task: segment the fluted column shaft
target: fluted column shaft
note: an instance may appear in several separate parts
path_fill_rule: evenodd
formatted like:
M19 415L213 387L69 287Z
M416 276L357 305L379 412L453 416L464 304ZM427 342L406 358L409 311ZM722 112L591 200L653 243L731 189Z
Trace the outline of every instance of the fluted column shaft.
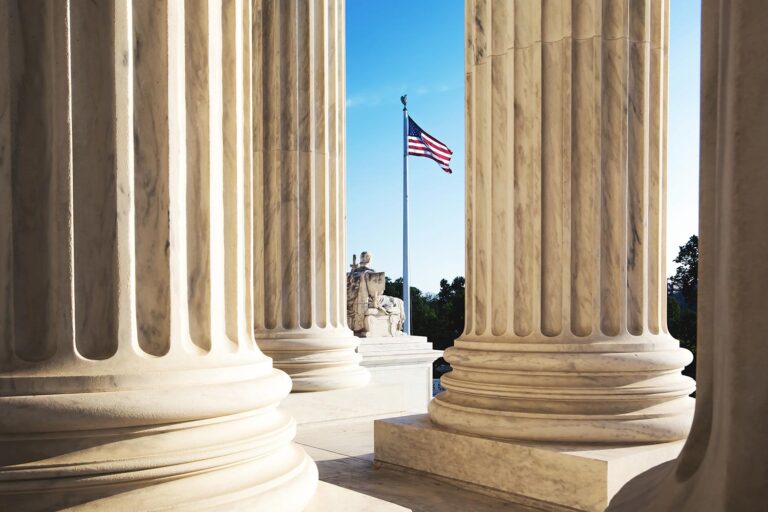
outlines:
M251 261L252 234L250 104L251 79L251 3L244 0L117 0L113 2L0 0L0 411L0 509L21 511L100 507L106 510L230 510L235 507L300 510L312 496L317 479L315 464L292 442L296 423L275 406L290 390L290 380L259 351L253 339Z
M661 512L732 511L757 512L763 510L768 499L768 462L764 456L768 447L768 375L765 370L768 351L764 336L768 328L765 302L768 279L768 201L768 174L766 170L768 127L768 101L764 93L768 87L768 60L759 57L768 43L768 5L761 0L702 1L700 173L698 315L696 412L690 435L677 460L651 470L630 481L611 502L610 512L657 511Z
M345 220L345 125L344 0L257 0L254 33L254 116L253 120L255 224L254 270L257 275L254 306L256 338L261 348L274 359L275 365L292 376L294 391L305 391L356 386L368 381L367 371L360 367L355 349L359 342L346 323Z
M472 433L502 437L556 441L625 442L660 441L684 438L691 422L693 382L679 372L692 358L669 334L666 327L665 245L666 107L668 4L665 0L616 1L602 0L529 2L472 0L467 2L466 88L467 102L467 259L466 324L464 334L445 355L455 370L442 378L446 391L434 400L429 413L436 423Z

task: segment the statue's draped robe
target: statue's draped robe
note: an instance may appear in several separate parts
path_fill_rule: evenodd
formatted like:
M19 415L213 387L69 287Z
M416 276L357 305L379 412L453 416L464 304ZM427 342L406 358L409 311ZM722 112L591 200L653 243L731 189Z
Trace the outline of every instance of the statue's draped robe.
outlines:
M376 272L366 267L361 267L352 271L348 276L348 320L349 326L355 333L366 330L365 321L366 312L370 308L376 308L376 298L383 294L385 283L385 272Z

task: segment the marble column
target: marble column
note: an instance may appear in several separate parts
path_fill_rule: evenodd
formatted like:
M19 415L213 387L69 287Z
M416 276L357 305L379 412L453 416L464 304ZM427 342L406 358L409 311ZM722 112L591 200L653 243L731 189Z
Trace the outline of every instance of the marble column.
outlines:
M276 407L290 390L290 380L257 347L253 336L251 267L252 228L250 106L251 3L243 0L118 0L100 3L82 0L0 0L0 429L0 509L9 511L76 510L302 510L318 484L316 466L293 442L295 421Z
M763 511L768 501L768 438L768 376L765 370L768 353L765 337L768 327L765 302L768 279L768 175L765 164L768 159L768 101L764 93L768 87L768 61L762 56L768 44L768 5L761 0L702 1L702 57L700 167L700 247L697 364L698 387L696 409L692 431L679 458L642 475L627 484L615 498L608 510L676 512L711 511Z
M513 439L572 442L654 442L684 439L691 424L694 382L679 372L692 358L668 332L666 324L665 234L668 1L552 0L541 2L468 0L466 25L467 177L466 327L463 334L445 354L454 371L441 378L446 391L431 402L430 417L436 424L467 433Z
M294 391L315 391L364 385L369 379L369 373L359 365L360 357L355 351L359 341L346 324L345 218L345 125L344 0L259 0L254 3L254 85L253 103L254 173L253 192L255 208L254 271L257 275L254 305L256 339L263 351L274 359L274 364L292 377Z

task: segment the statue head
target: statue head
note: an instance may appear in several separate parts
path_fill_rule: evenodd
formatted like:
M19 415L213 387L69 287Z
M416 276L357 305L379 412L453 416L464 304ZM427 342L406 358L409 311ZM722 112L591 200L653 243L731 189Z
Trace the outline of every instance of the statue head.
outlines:
M359 264L361 266L367 267L371 261L372 257L370 253L366 251L362 251L360 255L360 259Z

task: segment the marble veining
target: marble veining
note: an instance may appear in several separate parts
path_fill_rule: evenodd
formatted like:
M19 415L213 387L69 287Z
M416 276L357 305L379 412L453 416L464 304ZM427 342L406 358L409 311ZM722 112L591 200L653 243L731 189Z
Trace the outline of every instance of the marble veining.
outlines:
M665 2L638 2L646 7L626 7L620 2L583 2L568 20L550 1L535 9L523 9L516 3L475 2L467 25L468 55L487 43L489 37L504 49L480 60L467 60L467 159L468 289L466 337L538 338L593 337L667 333L663 313L666 299L663 273L664 189L666 37ZM558 37L540 38L542 23L551 32L566 25L585 25L598 28L592 38L576 37L561 29ZM528 43L507 47L511 31ZM590 20L591 9L604 13L596 20Z
M295 420L275 407L290 391L290 377L275 368L254 342L251 282L258 279L251 268L253 222L250 122L252 27L251 1L189 2L142 0L37 2L12 0L0 2L0 410L0 510L75 509L145 510L149 508L226 509L303 510L317 486L317 467L294 442Z
M445 354L454 370L441 379L446 390L430 404L430 418L437 424L465 432L496 437L553 441L650 442L679 440L686 436L691 423L693 382L679 372L692 358L667 332L665 320L664 227L666 116L666 2L579 1L573 9L562 9L562 2L469 2L466 19L467 43L467 188L466 324L463 334ZM616 379L624 371L629 378Z
M262 2L254 33L254 41L261 41L262 48L254 60L254 221L256 225L254 245L254 270L265 279L257 286L253 303L256 338L261 348L293 378L295 392L356 386L367 383L369 373L359 365L360 358L355 349L359 343L346 323L344 194L345 168L343 142L345 135L344 98L344 0L312 1L289 0L282 2Z

